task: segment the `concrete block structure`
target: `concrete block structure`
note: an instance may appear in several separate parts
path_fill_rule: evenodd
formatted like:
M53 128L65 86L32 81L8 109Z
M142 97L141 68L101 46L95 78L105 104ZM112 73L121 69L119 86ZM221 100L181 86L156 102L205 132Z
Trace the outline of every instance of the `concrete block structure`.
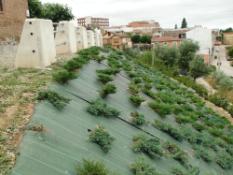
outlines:
M55 34L55 38L56 48L57 54L71 54L77 52L77 45L76 34L76 30L73 23L68 21L62 21L58 23L57 29Z
M223 43L226 45L232 45L233 47L233 32L226 32L224 33L223 34Z
M94 31L95 42L95 46L102 47L103 45L103 37L101 31L102 30L96 29Z
M53 28L53 24L51 20L35 19L27 19L25 22L22 33L21 38L17 51L15 62L15 67L18 68L40 68L42 69L54 62L57 60L55 60L56 54L54 37Z
M0 0L0 41L8 41L10 40L19 41L20 39L21 34L25 19L26 19L28 10L28 0Z
M213 35L212 34L212 30L207 28L201 27L196 27L186 33L186 35L187 39L191 39L193 41L198 43L200 48L199 49L198 54L202 55L205 59L205 62L208 63L209 63L210 57L211 57L214 43Z
M95 35L93 31L91 30L87 30L87 35L88 47L92 47L95 46Z
M84 49L88 48L87 31L86 28L82 26L78 26L76 29L76 33L77 47L78 50Z

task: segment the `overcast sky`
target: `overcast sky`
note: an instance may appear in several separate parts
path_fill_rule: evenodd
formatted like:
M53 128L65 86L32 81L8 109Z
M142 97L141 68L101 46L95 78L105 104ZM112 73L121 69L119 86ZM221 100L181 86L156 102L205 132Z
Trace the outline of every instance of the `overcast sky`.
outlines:
M124 25L131 21L136 20L150 20L152 19L159 22L162 27L173 27L177 23L179 27L183 16L187 19L189 26L197 25L201 25L212 28L222 28L233 27L233 0L40 0L43 2L56 2L66 4L71 7L73 12L76 17L93 16L102 17L106 17L110 19L110 25Z

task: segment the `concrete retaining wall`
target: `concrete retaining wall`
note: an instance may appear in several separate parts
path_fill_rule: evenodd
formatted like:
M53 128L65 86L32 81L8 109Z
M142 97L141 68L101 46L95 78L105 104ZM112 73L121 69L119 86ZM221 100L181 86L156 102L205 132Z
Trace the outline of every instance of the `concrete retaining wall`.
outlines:
M15 59L18 45L18 43L13 41L8 41L10 42L0 42L0 66L2 67L13 68L14 66Z
M72 22L65 21L61 21L58 25L57 30L55 36L56 50L57 54L71 54L77 52L77 48L76 31L74 25Z
M95 35L93 31L91 30L87 30L87 35L88 47L92 47L95 46Z
M76 33L77 45L77 49L79 50L88 48L87 32L86 28L81 26L78 26L76 29Z
M15 67L17 68L21 67L22 68L44 68L57 60L55 60L56 54L55 45L53 31L53 25L51 20L35 19L27 19L24 25L22 34L18 48L15 61Z

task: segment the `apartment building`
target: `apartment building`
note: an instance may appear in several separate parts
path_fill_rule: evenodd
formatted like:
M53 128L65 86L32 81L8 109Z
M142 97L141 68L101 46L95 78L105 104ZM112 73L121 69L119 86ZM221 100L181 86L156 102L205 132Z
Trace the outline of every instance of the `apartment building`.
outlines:
M0 0L0 41L11 40L17 40L17 42L20 38L20 37L24 23L25 20L27 16L28 4L28 0Z
M81 26L95 28L105 28L109 27L109 20L108 18L104 18L88 17L84 17L82 18L78 18L78 24Z

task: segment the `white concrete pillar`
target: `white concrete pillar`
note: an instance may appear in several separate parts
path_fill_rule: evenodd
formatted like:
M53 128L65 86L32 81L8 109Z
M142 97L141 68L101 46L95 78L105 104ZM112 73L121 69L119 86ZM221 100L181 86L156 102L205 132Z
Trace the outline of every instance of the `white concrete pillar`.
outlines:
M18 68L44 68L57 60L54 58L56 57L55 42L54 40L53 25L51 20L37 19L26 19L23 29L20 42L17 51L15 62L15 67Z
M95 36L93 31L91 30L87 30L87 35L88 47L92 47L95 46Z
M76 33L75 28L73 23L68 21L63 21L59 22L55 36L56 50L58 55L59 54L70 54L75 53L77 52L77 48Z
M78 50L84 49L88 48L87 33L87 32L86 28L82 26L78 26L76 29L76 33L77 45Z

